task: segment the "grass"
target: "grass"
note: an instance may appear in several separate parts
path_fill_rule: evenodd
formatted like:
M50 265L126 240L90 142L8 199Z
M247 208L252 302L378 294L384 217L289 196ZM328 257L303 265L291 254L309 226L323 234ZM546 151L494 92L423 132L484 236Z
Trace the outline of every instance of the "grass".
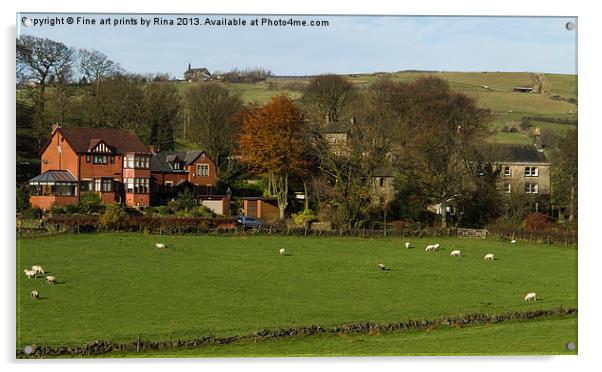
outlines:
M328 326L358 321L386 323L416 318L427 319L450 315L479 312L490 313L577 305L577 251L575 247L520 244L512 245L497 240L436 239L443 246L443 251L427 254L422 248L434 239L411 239L417 248L405 249L400 239L310 238L276 236L238 237L212 236L156 236L131 233L103 233L83 235L61 235L19 239L17 243L17 348L31 343L48 345L78 344L97 339L128 342L139 336L143 339L161 340L209 335L221 336L251 333L258 329L313 324ZM57 277L58 285L45 285L42 279L26 279L22 269L39 263ZM529 303L523 301L524 293L536 291L543 300ZM466 256L456 260L448 256L451 249L461 249ZM28 295L33 288L40 291L41 300L33 302ZM483 262L483 255L494 252L499 259L493 262ZM158 240L169 245L168 249L160 251L152 247ZM382 272L377 269L377 263L385 263L390 270ZM278 256L278 249L286 247L290 255ZM504 351L504 344L500 344L499 353Z
M577 317L563 318L524 322L518 322L467 327L458 329L445 327L430 330L410 331L381 334L361 335L344 334L336 335L323 335L304 337L295 337L279 340L269 340L257 343L249 342L239 342L232 344L173 350L165 350L154 352L106 354L106 357L134 357L138 358L157 357L175 357L180 358L203 357L277 357L358 356L432 355L483 355L500 354L513 355L536 354L577 354L577 350L569 350L565 347L569 341L577 344Z

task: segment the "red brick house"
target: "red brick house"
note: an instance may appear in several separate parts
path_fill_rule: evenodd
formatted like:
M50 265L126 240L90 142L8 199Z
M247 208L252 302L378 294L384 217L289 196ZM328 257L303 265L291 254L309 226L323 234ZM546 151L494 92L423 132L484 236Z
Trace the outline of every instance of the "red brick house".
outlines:
M175 190L186 184L192 186L196 194L203 195L211 195L215 193L216 179L216 164L204 151L198 150L193 151L165 151L152 154L151 163L151 179L154 192L168 193Z
M41 161L41 174L30 180L31 196L30 201L33 207L45 209L55 205L76 203L82 194L91 192L98 193L103 203L122 202L130 206L148 206L150 202L150 164L151 154L133 131L105 128L63 128L55 126L50 138L40 151Z

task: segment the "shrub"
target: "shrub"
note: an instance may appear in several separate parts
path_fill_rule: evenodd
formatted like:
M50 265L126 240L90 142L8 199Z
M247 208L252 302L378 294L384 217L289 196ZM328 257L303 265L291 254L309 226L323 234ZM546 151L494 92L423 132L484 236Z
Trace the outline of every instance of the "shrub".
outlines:
M114 229L119 230L120 227L124 225L127 220L127 215L120 203L115 203L106 207L105 211L100 218L99 223L102 228L109 229Z
M309 209L304 209L302 212L291 215L296 225L302 225L307 226L311 222L318 221L318 217Z
M203 205L196 207L191 211L191 215L195 217L200 217L213 218L216 216L214 212L207 207Z
M549 220L548 216L542 213L532 213L528 214L524 220L524 228L526 232L540 231L544 230L549 227Z
M158 214L162 215L166 215L174 213L173 212L173 210L168 206L163 205L156 208Z
M22 213L22 218L25 219L40 219L42 215L42 210L39 208L31 208L24 210Z
M80 197L78 204L78 209L77 207L79 213L97 213L101 212L104 207L101 201L100 196L96 193L83 193Z
M16 191L16 211L18 212L22 212L31 208L30 202L29 201L30 195L29 191L27 187L18 187Z
M194 192L187 188L186 189L178 194L177 203L178 204L177 209L187 211L191 211L196 205L196 198Z

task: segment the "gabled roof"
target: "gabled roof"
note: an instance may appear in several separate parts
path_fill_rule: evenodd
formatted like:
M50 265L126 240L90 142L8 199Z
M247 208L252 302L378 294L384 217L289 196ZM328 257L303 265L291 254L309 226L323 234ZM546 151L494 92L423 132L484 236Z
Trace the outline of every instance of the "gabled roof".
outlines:
M522 163L549 163L544 153L538 150L535 145L498 144L489 144L484 150L488 152L491 158L499 162Z
M139 138L133 131L119 129L105 128L59 128L55 131L62 133L64 137L76 153L85 153L89 151L92 144L96 145L101 141L119 153L123 154L128 152L145 153L149 152L146 147ZM42 147L41 154L50 143L51 139Z
M154 153L151 159L151 171L158 172L170 172L185 173L187 172L184 167L191 164L203 153L209 158L203 150L195 150L193 151L163 151L158 153ZM174 169L172 165L176 159L184 163L181 169Z
M77 182L77 180L69 171L65 170L49 170L35 177L28 182L34 185L41 183L68 182Z

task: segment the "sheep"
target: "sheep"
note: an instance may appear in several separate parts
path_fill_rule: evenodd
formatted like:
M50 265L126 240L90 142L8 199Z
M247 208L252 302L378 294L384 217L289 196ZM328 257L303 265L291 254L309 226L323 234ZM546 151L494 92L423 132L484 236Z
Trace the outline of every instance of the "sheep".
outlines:
M162 249L166 248L166 245L162 243L157 243L156 242L155 247L159 249Z
M517 243L517 240L513 239L513 241L512 239L510 243L513 244Z
M451 256L454 257L461 257L462 255L461 251L459 250L455 250L451 252Z
M283 248L282 247L279 251L279 254L282 256L284 256L286 253L285 249Z
M31 290L31 296L33 300L38 300L39 298L39 292L37 290L33 290L32 292Z
M386 270L386 268L384 264L380 263L378 264L378 268L382 271Z
M530 292L532 293L529 293L525 296L524 301L537 301L537 296L535 292Z
M435 250L439 250L440 245L437 243L438 244L434 244Z
M54 276L46 276L46 280L47 284L56 284L56 277Z
M425 252L428 252L436 250L435 246L433 245L427 245L425 249Z
M405 245L406 248L409 249L411 247L410 242L406 242Z
M484 256L484 260L489 261L493 261L495 259L494 254L490 253Z
M31 270L35 271L39 274L45 274L45 273L42 267L38 265L33 265L31 268Z
M29 280L32 277L36 278L37 276L37 271L33 270L24 269L25 276L26 274Z

